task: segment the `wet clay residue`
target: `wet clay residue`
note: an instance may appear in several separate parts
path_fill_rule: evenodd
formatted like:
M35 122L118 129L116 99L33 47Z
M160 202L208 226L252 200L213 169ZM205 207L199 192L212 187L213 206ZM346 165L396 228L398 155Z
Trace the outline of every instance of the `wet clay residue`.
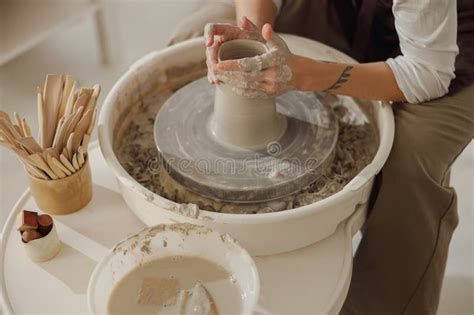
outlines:
M339 120L339 135L334 160L324 175L298 193L276 200L262 203L246 204L229 203L216 201L193 193L170 178L167 173L162 170L154 140L153 127L156 115L165 101L177 89L189 82L189 76L184 80L170 79L175 85L160 89L160 98L154 98L154 102L141 105L139 110L125 128L116 153L120 162L126 171L139 183L151 191L168 199L181 204L195 204L202 210L227 213L253 214L280 211L308 205L328 197L338 192L366 166L371 162L377 150L378 142L377 135L374 125L370 123L356 123L347 118L354 114L353 110L341 104L335 104L333 108ZM168 75L173 72L169 70Z
M141 305L175 305L177 296L180 290L178 280L174 278L165 278L149 277L145 277L142 281L140 289L137 298L136 302Z
M113 254L121 253L124 255L138 247L143 254L150 254L150 244L152 239L157 235L166 231L179 233L187 237L191 232L198 235L206 234L212 232L212 230L203 226L186 223L178 223L176 224L161 224L146 228L135 234L130 235L124 240L118 243L113 249ZM232 237L224 233L221 237L223 242L233 243L236 241ZM162 246L167 247L167 242L164 238Z
M138 265L127 273L116 283L109 297L107 314L151 314L174 315L178 314L187 315L197 314L201 315L222 314L240 314L242 309L242 293L240 287L233 281L230 272L221 266L203 258L191 256L171 256L151 260L143 264Z

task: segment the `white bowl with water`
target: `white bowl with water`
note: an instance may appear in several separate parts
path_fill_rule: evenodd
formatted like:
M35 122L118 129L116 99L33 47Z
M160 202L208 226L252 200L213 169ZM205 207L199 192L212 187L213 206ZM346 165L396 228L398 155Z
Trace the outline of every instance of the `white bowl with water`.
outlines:
M252 314L259 299L260 283L257 269L250 255L231 237L225 234L221 234L205 227L188 224L176 224L166 225L162 224L142 230L115 245L96 267L90 279L87 296L89 308L92 314L104 314L109 312L109 301L114 289L121 280L139 267L160 259L178 256L183 257L195 257L204 259L225 269L229 274L229 282L236 286L239 293L239 314ZM219 292L210 284L206 287L214 299L219 311Z

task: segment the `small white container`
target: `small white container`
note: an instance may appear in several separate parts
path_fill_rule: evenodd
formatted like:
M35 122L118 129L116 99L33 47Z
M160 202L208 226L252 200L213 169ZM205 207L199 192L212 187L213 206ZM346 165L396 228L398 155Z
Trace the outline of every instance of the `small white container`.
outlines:
M203 258L222 267L230 273L242 294L242 313L237 315L249 315L253 313L259 299L260 283L257 267L248 252L243 248L230 236L221 234L203 226L185 224L162 224L150 228L146 228L115 245L96 267L89 281L87 296L88 303L91 314L103 314L107 313L108 302L115 285L130 271L147 262L161 258L173 256L187 256ZM146 250L142 247L146 245Z
M54 222L51 231L47 235L35 240L30 241L26 244L20 237L20 241L22 242L25 249L27 255L32 261L37 262L43 262L51 259L55 257L59 252L61 248L61 243L59 239L56 230Z

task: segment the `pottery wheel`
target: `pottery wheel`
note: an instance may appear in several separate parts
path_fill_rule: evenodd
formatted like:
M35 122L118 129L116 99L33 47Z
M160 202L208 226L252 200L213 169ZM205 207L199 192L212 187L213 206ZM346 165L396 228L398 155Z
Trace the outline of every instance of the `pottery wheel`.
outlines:
M155 141L164 167L171 177L191 191L218 200L240 203L266 201L282 197L297 192L320 177L332 160L338 134L337 120L331 108L315 93L292 91L276 98L277 111L286 121L286 129L278 140L268 143L266 148L255 150L245 149L224 143L218 140L212 131L213 111L215 88L208 83L205 77L183 87L170 97L160 110L155 121L154 130Z

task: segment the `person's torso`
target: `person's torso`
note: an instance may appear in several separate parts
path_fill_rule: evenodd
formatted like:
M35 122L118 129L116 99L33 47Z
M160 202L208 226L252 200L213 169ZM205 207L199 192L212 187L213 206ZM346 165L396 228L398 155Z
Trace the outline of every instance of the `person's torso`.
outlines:
M400 54L399 41L395 26L394 16L392 12L393 0L285 0L275 24L276 30L280 32L295 34L317 40L344 52L361 62L383 61L390 57L394 57ZM472 83L474 79L474 0L457 0L458 24L458 30L457 39L460 52L456 60L456 85L464 85ZM408 1L419 1L417 0L404 0Z

